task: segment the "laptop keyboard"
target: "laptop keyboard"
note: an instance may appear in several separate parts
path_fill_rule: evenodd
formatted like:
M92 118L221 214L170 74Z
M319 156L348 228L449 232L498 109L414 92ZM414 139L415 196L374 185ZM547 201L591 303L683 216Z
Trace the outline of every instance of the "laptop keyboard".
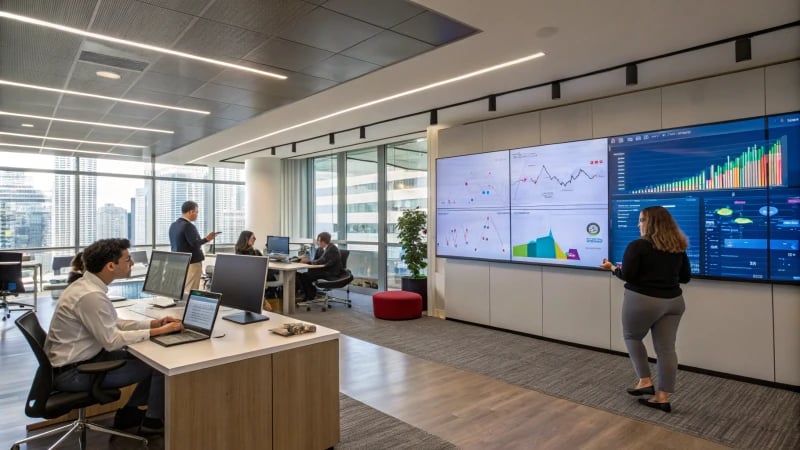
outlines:
M188 341L203 339L207 337L207 335L191 330L184 330L179 333L167 335L159 336L158 339L161 343L169 345L172 344Z

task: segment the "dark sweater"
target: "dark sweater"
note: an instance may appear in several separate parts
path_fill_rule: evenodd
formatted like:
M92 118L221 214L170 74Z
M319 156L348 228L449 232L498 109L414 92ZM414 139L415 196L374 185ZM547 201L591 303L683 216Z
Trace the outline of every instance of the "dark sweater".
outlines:
M180 217L170 226L169 233L171 248L172 252L184 252L192 254L190 263L198 263L205 259L202 249L202 245L208 242L205 238L201 237L194 224L182 217Z
M683 293L678 283L688 283L691 276L690 262L685 252L675 253L669 253L655 249L649 241L642 239L637 239L629 244L625 251L622 264L614 271L614 275L626 282L625 288L638 293L654 297L665 298L675 298Z

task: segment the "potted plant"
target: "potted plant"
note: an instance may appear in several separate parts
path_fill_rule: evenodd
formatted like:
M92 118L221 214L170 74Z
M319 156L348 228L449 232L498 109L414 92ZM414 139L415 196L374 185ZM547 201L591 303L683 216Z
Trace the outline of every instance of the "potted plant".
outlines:
M403 251L400 257L406 265L412 276L401 277L401 290L420 293L423 300L423 310L427 310L427 276L421 272L427 267L427 216L426 212L417 208L404 210L398 219L397 225L398 231L398 238Z

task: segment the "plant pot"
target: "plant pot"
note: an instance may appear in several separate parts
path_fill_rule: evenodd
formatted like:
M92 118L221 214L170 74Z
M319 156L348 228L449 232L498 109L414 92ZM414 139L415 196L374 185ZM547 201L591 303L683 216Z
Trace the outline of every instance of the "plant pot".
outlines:
M417 293L421 295L422 299L422 310L427 312L427 278L421 278L401 277L401 289L405 291Z

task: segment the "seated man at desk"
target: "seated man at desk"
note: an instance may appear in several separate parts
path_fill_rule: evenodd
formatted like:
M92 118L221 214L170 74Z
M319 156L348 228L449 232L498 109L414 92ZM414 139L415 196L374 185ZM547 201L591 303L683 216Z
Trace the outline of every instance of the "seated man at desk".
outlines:
M306 273L298 273L300 284L304 292L305 301L310 301L314 299L316 294L316 288L312 283L319 279L337 277L343 272L343 268L340 251L336 245L331 243L331 235L327 232L321 232L317 238L317 248L313 260L305 255L300 261L311 265Z
M92 375L78 373L77 366L84 363L123 359L127 361L125 365L109 373L104 380L103 387L121 387L138 383L126 406L118 411L114 421L115 428L125 429L138 426L141 433L154 434L163 432L164 403L164 379L162 374L154 370L145 363L130 356L124 349L126 345L146 340L152 336L180 331L183 327L179 319L168 317L158 320L131 321L118 319L116 311L108 297L108 284L117 279L130 277L132 262L129 254L130 242L126 239L105 239L94 242L83 251L84 275L67 287L59 298L45 343L45 350L53 367L55 388L62 391L84 391L90 388ZM147 404L146 414L138 408Z

